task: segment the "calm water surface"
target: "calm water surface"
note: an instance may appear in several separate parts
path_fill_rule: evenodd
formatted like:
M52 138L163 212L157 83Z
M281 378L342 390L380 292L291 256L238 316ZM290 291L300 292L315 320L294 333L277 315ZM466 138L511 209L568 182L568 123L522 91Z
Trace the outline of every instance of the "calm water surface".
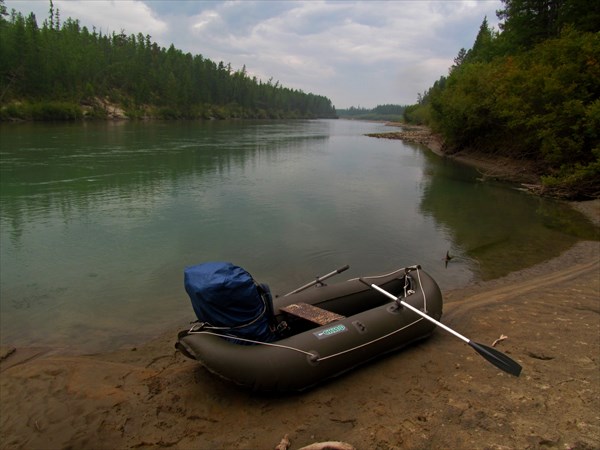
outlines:
M322 120L285 122L135 123L95 123L60 125L21 124L0 126L0 226L0 336L3 344L52 346L77 351L97 351L138 343L157 333L186 324L195 317L183 287L183 267L211 260L226 260L241 265L280 295L348 263L352 268L338 279L383 272L418 263L435 277L443 290L460 287L475 280L497 277L559 254L579 239L594 237L594 229L581 215L560 204L527 195L506 184L480 183L477 171L443 159L418 146L365 137L365 133L390 130L380 123ZM443 259L448 250L455 257L446 268Z

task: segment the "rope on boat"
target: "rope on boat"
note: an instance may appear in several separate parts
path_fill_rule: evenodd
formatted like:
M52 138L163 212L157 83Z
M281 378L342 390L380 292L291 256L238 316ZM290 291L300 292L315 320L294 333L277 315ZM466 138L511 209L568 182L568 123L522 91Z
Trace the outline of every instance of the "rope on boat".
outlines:
M252 340L235 336L216 333L209 331L188 331L189 334L205 334L219 337L221 338L226 337L249 343L273 347L295 351L309 356L314 362L319 362L342 355L369 345L373 343L389 337L410 327L425 319L420 318L415 321L400 328L370 341L334 354L322 357L314 357L316 356L314 352L310 352L293 347L280 344L270 343Z
M408 328L425 319L421 317L413 322L391 332L372 340L351 348L323 357L319 357L314 352L310 352L294 347L280 344L258 341L231 335L217 333L203 330L199 330L195 327L199 326L195 324L188 332L188 334L204 334L216 336L221 338L226 337L253 344L274 347L298 352L306 355L310 357L312 361L319 362L343 355L356 350L367 346L371 344L387 338ZM424 311L427 312L427 304L425 291L422 284L418 266L415 266L419 283L423 297ZM398 270L384 276L393 275ZM405 298L407 297L406 286L405 287ZM376 277L368 277L372 278Z
M423 296L423 308L425 313L427 313L427 303L425 291L423 287L423 286L420 275L420 271L418 267L418 265L416 270L417 274L417 277L419 281L419 286L421 287L421 291Z
M385 278L398 273L406 271L407 268L400 268L402 269L397 269L389 273L385 274L368 276L369 277L362 277L365 278L371 279L380 278ZM354 278L347 280L350 281L355 281L359 280L359 277L355 278ZM416 267L418 266L412 266L408 268L411 268Z
M212 332L208 331L195 331L192 327L192 329L188 331L188 334L205 334L215 336L222 338L224 337L231 338L237 340L254 344L274 347L286 349L296 351L304 354L313 358L316 354L309 352L294 347L278 344L252 340L236 336L217 333Z
M416 265L405 268L398 269L387 274L372 276L365 277L363 278L368 279L385 278L394 275L400 272L405 272L406 275L408 275L409 271L414 270L417 272L417 276L423 297L423 309L427 314L427 301L426 296L421 279L420 274L420 265ZM405 299L409 295L414 293L414 291L407 290L407 284L404 287L404 295ZM354 278L347 281L359 280L359 278Z

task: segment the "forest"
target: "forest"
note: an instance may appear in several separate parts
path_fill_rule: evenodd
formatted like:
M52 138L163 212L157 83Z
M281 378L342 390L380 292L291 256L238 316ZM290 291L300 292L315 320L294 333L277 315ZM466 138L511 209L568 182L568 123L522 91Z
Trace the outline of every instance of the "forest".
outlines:
M447 76L443 76L424 93L418 96L418 103L405 108L404 117L408 123L425 124L443 136L449 153L467 149L518 159L535 161L542 176L542 193L565 198L598 198L600 191L600 2L580 0L502 0L503 9L496 11L501 24L499 32L490 28L486 18L482 23L472 48L460 50Z
M403 116L405 105L385 104L383 105L379 105L374 108L370 109L362 107L355 107L353 106L347 109L337 109L336 111L339 117L342 118L366 120L379 120L399 122L403 120Z
M171 45L168 49L158 46L149 35L127 35L124 30L119 33L105 34L81 25L78 20L69 18L61 22L60 11L49 1L49 17L40 25L33 13L26 17L14 11L8 12L4 0L0 0L0 120L73 120L83 118L104 118L108 115L107 104L118 105L128 118L197 119L253 118L260 119L301 118L327 118L336 117L335 109L329 99L322 96L287 88L272 80L264 82L248 75L245 66L238 70L233 70L230 64L216 63L202 56L185 53Z

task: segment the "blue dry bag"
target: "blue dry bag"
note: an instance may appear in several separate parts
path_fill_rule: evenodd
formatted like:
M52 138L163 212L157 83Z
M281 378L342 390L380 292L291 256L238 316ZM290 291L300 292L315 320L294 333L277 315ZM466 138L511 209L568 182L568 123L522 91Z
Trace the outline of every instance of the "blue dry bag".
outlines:
M275 337L269 326L272 315L272 299L267 286L256 283L250 274L242 268L227 262L209 262L185 268L184 274L184 284L196 315L199 321L207 324L207 328L226 334L263 342L273 341ZM243 340L234 342L244 344Z

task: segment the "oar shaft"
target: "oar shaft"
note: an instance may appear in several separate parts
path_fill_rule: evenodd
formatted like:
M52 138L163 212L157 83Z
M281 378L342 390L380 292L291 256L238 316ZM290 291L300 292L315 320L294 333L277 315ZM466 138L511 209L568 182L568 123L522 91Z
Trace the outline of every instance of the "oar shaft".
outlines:
M470 340L464 336L440 322L423 312L385 290L374 284L369 284L370 287L385 295L391 299L399 303L403 306L407 308L433 323L462 340L468 344Z
M397 297L376 285L367 282L361 278L360 281L375 290L385 295L405 307L457 337L465 342L478 352L480 355L500 369L515 376L519 376L521 372L522 367L512 359L495 349L472 341L423 312Z
M349 264L342 267L322 276L318 277L314 280L288 293L284 295L284 297L300 292L331 277L340 273L350 268Z

